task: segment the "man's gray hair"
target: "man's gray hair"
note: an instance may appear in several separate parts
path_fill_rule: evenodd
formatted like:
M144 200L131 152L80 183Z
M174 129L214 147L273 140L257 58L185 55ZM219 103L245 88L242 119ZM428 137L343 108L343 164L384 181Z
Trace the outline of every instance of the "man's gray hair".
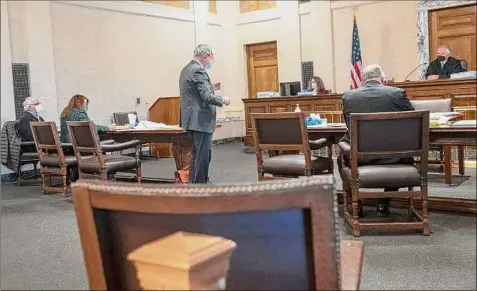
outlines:
M446 56L450 56L451 53L449 48L447 46L443 45L439 47L438 50L442 48L446 50Z
M205 44L199 44L194 50L194 57L198 57L196 58L208 56L214 57L214 51L209 45Z
M370 79L377 78L381 78L385 79L385 75L383 71L380 66L376 64L371 64L373 65L369 65L363 69L363 83Z
M24 111L29 111L31 105L35 105L40 103L41 102L37 99L33 97L28 97L24 100L23 105Z

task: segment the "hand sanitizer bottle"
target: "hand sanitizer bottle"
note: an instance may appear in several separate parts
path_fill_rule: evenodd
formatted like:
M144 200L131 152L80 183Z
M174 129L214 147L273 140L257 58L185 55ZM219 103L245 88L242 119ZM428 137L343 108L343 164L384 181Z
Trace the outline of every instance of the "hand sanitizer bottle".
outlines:
M301 112L301 109L299 108L299 104L296 104L295 112Z

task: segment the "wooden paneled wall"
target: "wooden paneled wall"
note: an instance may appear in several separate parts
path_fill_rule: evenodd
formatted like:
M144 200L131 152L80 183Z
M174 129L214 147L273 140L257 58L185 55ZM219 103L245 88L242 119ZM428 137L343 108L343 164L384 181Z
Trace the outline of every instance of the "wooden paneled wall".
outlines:
M186 9L190 9L190 1L188 0L145 0L139 0L145 2L146 2L163 5L170 6L178 8Z
M276 1L266 1L260 0L256 1L244 0L240 0L240 13L245 13L262 10L266 9L275 8L276 6Z

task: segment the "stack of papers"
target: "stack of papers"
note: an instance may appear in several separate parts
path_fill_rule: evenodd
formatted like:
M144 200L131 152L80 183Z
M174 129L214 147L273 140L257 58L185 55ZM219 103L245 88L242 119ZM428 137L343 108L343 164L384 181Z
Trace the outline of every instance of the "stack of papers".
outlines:
M454 126L474 126L474 128L477 124L477 120L462 120L455 122L451 125Z
M161 123L157 123L149 121L140 121L135 127L134 125L134 129L179 129L179 126L175 125L168 125Z

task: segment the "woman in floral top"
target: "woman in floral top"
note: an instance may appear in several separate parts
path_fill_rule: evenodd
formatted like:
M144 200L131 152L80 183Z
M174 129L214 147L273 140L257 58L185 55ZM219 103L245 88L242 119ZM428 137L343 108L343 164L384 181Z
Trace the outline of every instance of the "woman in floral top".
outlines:
M74 95L70 100L68 105L63 109L60 119L61 123L60 127L61 127L60 139L62 143L70 143L70 138L67 123L67 121L88 121L90 120L87 114L87 111L89 102L88 98L82 95ZM107 126L96 125L96 129L101 132L109 130L109 127Z

